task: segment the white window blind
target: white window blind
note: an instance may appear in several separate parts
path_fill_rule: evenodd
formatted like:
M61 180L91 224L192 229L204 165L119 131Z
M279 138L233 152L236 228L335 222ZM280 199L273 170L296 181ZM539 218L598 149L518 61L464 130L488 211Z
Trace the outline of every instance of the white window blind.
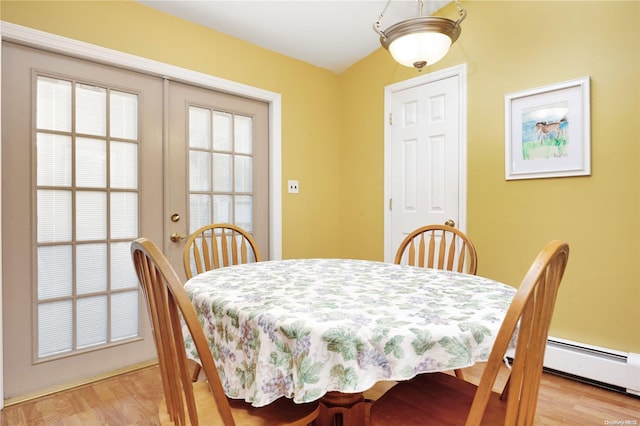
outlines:
M189 111L189 227L191 232L209 223L222 222L233 223L252 233L254 224L253 209L254 189L253 185L254 153L253 117L200 107L190 106Z
M137 280L130 257L130 241L138 237L139 212L138 195L138 147L138 98L137 94L72 80L41 75L36 77L36 191L37 213L36 221L37 287L35 293L37 301L37 357L41 359L63 355L124 341L138 336L140 307Z

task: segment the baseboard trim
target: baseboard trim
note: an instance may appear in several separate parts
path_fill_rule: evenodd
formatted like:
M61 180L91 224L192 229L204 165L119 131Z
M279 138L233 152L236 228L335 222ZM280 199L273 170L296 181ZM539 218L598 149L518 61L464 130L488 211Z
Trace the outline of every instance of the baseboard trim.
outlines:
M549 336L545 357L544 367L552 372L586 382L640 397L640 354L629 352L623 352Z
M159 360L155 359L136 364L116 370L104 373L88 378L51 387L34 392L6 399L4 402L4 407L6 407L50 395L59 392L86 385L102 380L155 365L157 365L158 361Z

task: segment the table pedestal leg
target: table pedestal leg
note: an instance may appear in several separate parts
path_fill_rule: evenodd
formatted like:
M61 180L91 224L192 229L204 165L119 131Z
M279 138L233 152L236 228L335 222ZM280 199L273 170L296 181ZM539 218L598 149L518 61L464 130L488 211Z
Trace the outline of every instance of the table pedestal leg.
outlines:
M329 392L322 397L320 404L320 413L318 418L314 424L316 426L365 426L365 401L362 393L353 393Z

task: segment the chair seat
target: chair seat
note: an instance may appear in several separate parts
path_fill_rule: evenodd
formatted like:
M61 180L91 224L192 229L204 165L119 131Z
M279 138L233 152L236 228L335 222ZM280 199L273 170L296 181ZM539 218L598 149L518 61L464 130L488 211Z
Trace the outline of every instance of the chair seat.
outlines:
M317 403L297 404L286 398L281 398L266 406L257 408L242 400L228 399L236 425L259 426L292 425L307 425L312 423L319 413L319 407ZM206 381L202 381L193 384L194 396L198 410L198 419L200 425L223 425L224 423L218 411ZM161 425L173 425L168 414L164 398L159 406L159 417Z
M375 401L371 409L370 417L372 426L379 425L414 426L442 425L461 426L465 424L477 387L473 384L445 373L427 373L408 381L400 382ZM506 411L506 401L500 400L500 394L493 392L491 396L481 425L492 426L504 424L504 419Z

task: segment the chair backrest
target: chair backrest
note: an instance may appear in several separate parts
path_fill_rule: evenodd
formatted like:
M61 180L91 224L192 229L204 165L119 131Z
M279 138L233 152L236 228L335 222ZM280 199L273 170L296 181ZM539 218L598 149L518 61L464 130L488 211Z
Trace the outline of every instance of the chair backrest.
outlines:
M420 227L408 234L398 247L395 258L394 263L398 264L405 263L411 266L427 267L476 274L477 268L477 255L475 247L469 237L461 231L450 226L433 224Z
M509 381L505 425L533 425L549 328L559 286L565 270L569 254L569 248L566 243L554 240L547 244L536 258L525 276L512 301L500 329L481 378L465 426L480 425L499 370L513 337L517 337L514 360ZM517 327L517 336L513 335Z
M191 424L198 424L198 413L193 390L193 384L188 370L186 353L182 331L181 315L191 335L211 390L211 404L216 406L224 425L235 425L232 414L203 331L194 308L175 271L159 248L146 238L139 238L131 243L132 257L137 275L146 300L157 350L165 400L169 416L176 425L185 424L185 406Z
M250 234L236 225L224 223L206 225L198 229L187 238L183 254L183 262L186 275L188 279L202 272L227 266L261 261L260 254L256 241Z

